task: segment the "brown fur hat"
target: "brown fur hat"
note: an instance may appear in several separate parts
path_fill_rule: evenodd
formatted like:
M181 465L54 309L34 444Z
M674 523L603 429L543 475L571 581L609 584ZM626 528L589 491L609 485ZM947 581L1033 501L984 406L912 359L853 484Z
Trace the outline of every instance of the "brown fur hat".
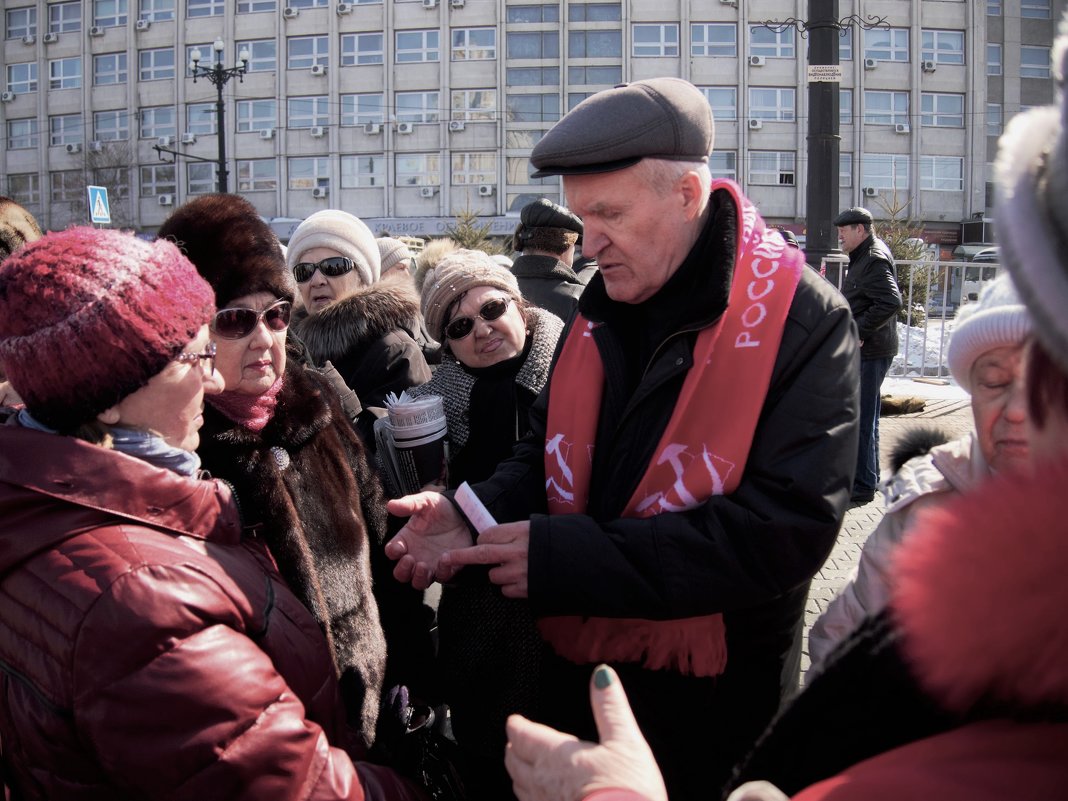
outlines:
M258 292L266 292L293 302L295 286L278 239L252 204L240 196L232 194L208 194L197 198L178 208L161 226L158 237L173 240L215 290L217 307L224 308L236 298Z
M34 242L42 236L42 232L34 217L24 208L9 197L0 197L0 261L26 244Z

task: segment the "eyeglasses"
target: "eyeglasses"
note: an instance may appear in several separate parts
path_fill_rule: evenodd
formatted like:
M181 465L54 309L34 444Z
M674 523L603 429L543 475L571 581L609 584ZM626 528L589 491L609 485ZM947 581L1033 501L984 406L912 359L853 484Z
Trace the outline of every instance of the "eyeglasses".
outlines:
M214 374L217 350L217 346L215 342L211 340L203 353L180 353L174 360L180 363L198 363L207 362L205 374L210 377Z
M355 269L355 263L347 257L336 256L324 259L316 263L310 262L297 263L293 268L294 279L299 283L303 283L309 281L317 269L325 276L334 277L343 275Z
M512 298L496 298L486 301L479 309L477 316L483 320L489 322L495 321L504 315ZM465 316L454 319L445 326L444 335L451 340L459 340L469 336L474 329L475 322L474 318Z
M262 319L273 333L286 330L289 326L291 314L291 303L283 298L261 311L239 307L225 308L217 312L210 326L213 333L222 338L235 340L250 336Z

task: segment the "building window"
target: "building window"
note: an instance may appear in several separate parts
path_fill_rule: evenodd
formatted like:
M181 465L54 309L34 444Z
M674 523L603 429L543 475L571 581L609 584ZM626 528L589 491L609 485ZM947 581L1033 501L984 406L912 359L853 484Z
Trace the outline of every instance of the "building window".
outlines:
M909 190L908 161L908 155L872 154L864 154L861 159L861 167L862 185L867 188L874 188L880 190Z
M81 19L82 11L80 2L64 2L60 3L53 3L48 5L48 31L54 33L76 32L81 30Z
M371 155L342 155L340 161L341 172L340 176L342 189L363 188L377 188L385 186L385 158L381 153Z
M1003 116L1002 105L999 103L987 103L986 109L986 135L993 137L1000 136L1003 130Z
M17 94L33 92L37 90L37 62L30 62L7 65L7 90Z
M737 27L733 24L709 23L696 23L690 25L691 51L691 57L737 57Z
M216 113L216 104L212 102L186 104L186 124L184 131L190 133L207 136L217 134Z
M528 23L554 23L560 21L560 8L558 4L550 5L507 5L506 16L506 22L519 24Z
M94 112L94 139L100 141L124 141L129 139L129 114L124 110Z
M94 0L93 25L101 27L113 27L126 26L128 19L128 0Z
M719 121L733 121L737 119L737 89L733 87L699 87L712 109L714 120Z
M277 12L277 0L238 0L237 7L237 13L256 13Z
M568 58L622 58L622 32L618 30L581 30L568 32Z
M84 140L84 131L81 113L49 116L50 146L60 146L70 144L81 144Z
M299 37L288 37L287 42L287 69L308 69L317 64L324 65L328 64L329 48L327 36L303 36Z
M998 76L1002 75L1002 44L987 44L987 69L986 74L989 76Z
M451 158L451 183L455 186L488 184L497 185L497 156L495 152L453 152Z
M139 0L138 9L138 18L154 22L168 21L175 19L175 5L174 0Z
M720 179L724 179L737 180L736 158L737 154L733 151L714 151L710 156L708 161L710 170L713 178Z
M940 64L947 64L960 65L964 64L964 32L948 30L925 30L921 32L922 43L921 48L921 59L925 61L933 61Z
M1002 0L987 0L986 7L986 12L988 16L1002 16Z
M848 188L853 185L852 176L853 165L851 153L840 153L839 170L839 188Z
M529 157L507 157L505 162L506 170L506 180L509 185L558 185L559 177L552 176L535 179L530 177L531 169Z
M749 89L749 104L748 115L750 119L756 119L774 121L793 121L795 116L795 88L764 88L754 87Z
M853 89L839 89L839 96L840 104L839 119L840 125L851 125L853 122Z
M20 8L10 9L6 11L6 39L20 39L26 36L35 36L37 32L37 10L35 5Z
M877 91L865 90L864 95L864 123L875 125L896 125L909 123L909 92Z
M93 185L108 186L109 196L113 199L125 200L130 198L130 170L127 165L99 167L92 170Z
M278 189L278 174L277 161L271 158L267 159L237 160L236 169L237 192L272 191Z
M507 68L506 73L506 86L555 86L560 84L560 70L556 67L528 67L526 68Z
M569 111L575 108L579 104L593 95L595 92L571 92L567 94L567 110Z
M1037 46L1020 46L1020 77L1043 78L1047 79L1051 77L1050 56L1050 48Z
M749 29L750 47L750 55L763 56L769 58L793 58L795 54L795 31L793 27L788 27L780 32L761 25L751 25Z
M173 79L175 75L175 52L173 48L156 48L152 49L139 51L139 80L143 81L167 79Z
M277 42L273 39L238 41L235 53L235 64L237 55L243 50L247 51L249 56L248 72L272 72L277 70Z
M39 140L38 122L36 118L25 118L23 119L8 119L7 124L7 149L12 150L37 148Z
M905 28L880 29L876 28L864 31L864 58L882 61L909 62L909 30Z
M452 30L451 61L492 60L496 59L496 29L491 27L482 28L464 28Z
M80 57L50 60L48 64L49 68L49 89L75 89L81 87L81 69L82 63Z
M82 199L85 188L85 182L81 170L65 170L50 173L50 194L52 202L76 202Z
M1020 14L1022 18L1051 19L1051 9L1049 0L1021 0Z
M25 174L9 174L7 184L7 195L23 206L39 204L41 199L40 190L40 181L38 173L27 173Z
M496 89L469 89L467 90L455 90L451 92L451 119L472 122L493 122L496 118Z
M437 153L416 154L395 154L395 185L400 187L405 186L441 186L441 174L440 157Z
M199 51L200 57L199 65L203 68L210 67L216 63L218 56L211 43L202 43L198 44L188 44L185 48L185 56L182 62L185 72L185 76L189 78L193 77L193 71L191 66L193 51Z
M238 100L236 106L237 132L250 132L276 128L278 123L277 106L277 101L273 98L269 99Z
M325 157L296 157L288 159L288 189L293 190L308 190L319 187L329 187L329 159Z
M396 31L395 36L395 63L439 62L440 58L440 36L438 30L428 29L424 30L418 30Z
M93 85L102 85L125 84L128 78L127 54L122 52L97 55L93 56Z
M923 93L921 99L921 125L931 127L943 127L964 128L964 94Z
M186 14L187 18L218 16L223 15L225 10L225 0L186 0Z
M141 108L140 113L140 138L151 139L166 136L177 136L177 115L174 107L165 106L159 107Z
M424 123L437 123L440 119L440 100L439 92L396 92L395 97L395 109L397 122Z
M217 187L217 164L212 162L187 163L187 193L192 194L202 194L214 192Z
M507 59L554 59L559 58L559 34L555 31L538 31L536 32L507 32L506 37Z
M963 158L946 156L921 156L919 165L920 185L920 190L963 192Z
M383 123L386 119L383 93L366 93L341 95L341 112L340 125L345 126L354 126L369 123Z
M847 61L853 59L853 32L852 28L846 27L840 32L839 39L839 57L840 61Z
M300 129L328 125L330 106L328 96L324 95L317 96L291 97L287 99L287 127L291 129Z
M748 183L754 185L772 185L793 186L795 182L795 153L791 151L750 151L749 158Z
M508 94L506 101L508 120L514 122L554 123L560 118L560 95L551 93L543 94Z
M632 25L632 56L637 57L679 57L679 25L674 23L650 24L645 23Z
M614 86L622 82L622 67L618 66L568 66L568 83L573 86L584 85L597 85Z
M287 0L286 5L291 7L302 8L327 7L329 4L328 0Z
M149 197L165 194L175 194L177 186L176 181L176 168L174 164L162 164L158 165L140 165L140 196Z
M365 33L345 34L341 35L341 66L376 65L384 63L384 33Z
M571 3L568 7L568 22L606 22L621 21L621 5L617 3Z

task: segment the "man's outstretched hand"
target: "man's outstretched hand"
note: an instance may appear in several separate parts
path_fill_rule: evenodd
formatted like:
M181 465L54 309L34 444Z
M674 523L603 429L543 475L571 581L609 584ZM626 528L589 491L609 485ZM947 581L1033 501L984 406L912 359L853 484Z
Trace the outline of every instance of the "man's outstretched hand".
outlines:
M416 589L426 589L435 581L447 581L458 571L458 567L441 565L440 558L445 552L471 546L473 542L467 524L449 500L437 492L422 492L389 501L386 507L391 514L401 517L410 517L407 523L385 546L385 554L397 563L394 569L394 577L401 582L410 583Z

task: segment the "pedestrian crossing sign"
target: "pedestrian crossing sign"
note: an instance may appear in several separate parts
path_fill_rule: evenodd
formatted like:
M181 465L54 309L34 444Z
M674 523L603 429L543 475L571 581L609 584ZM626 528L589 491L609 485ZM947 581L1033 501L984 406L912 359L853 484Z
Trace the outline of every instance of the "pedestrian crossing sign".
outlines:
M90 212L91 223L96 224L111 225L111 218L107 191L107 187L95 186L88 186L88 200Z

